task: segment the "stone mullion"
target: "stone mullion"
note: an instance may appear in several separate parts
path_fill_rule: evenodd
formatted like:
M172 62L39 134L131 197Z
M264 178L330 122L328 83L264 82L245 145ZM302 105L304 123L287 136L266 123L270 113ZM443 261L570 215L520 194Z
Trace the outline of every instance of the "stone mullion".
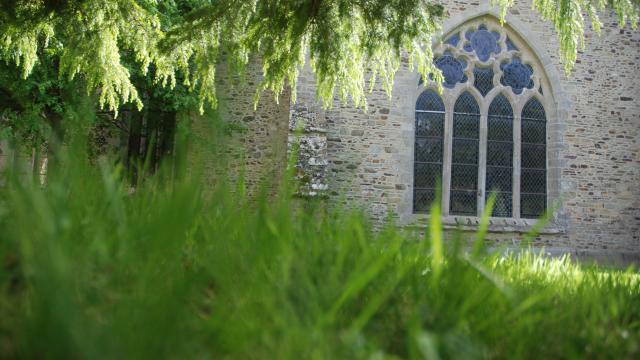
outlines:
M480 216L483 214L486 195L485 193L486 181L487 146L488 120L487 111L486 109L482 111L480 118L479 149L478 170L477 209L477 215Z
M451 170L452 158L452 146L453 124L453 113L452 109L448 109L445 114L444 139L444 150L442 167L443 165L443 175L441 187L442 191L441 203L442 207L441 209L444 216L449 216L450 198Z
M513 133L513 175L512 186L512 217L518 219L520 218L520 191L521 169L521 117L519 113L514 114Z

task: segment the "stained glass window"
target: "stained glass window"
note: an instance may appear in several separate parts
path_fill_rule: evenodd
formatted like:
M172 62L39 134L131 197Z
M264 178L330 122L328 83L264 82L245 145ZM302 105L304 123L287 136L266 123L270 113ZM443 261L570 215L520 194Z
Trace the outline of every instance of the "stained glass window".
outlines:
M545 81L539 62L516 34L507 31L495 21L487 19L480 22L471 22L447 35L434 51L434 64L442 71L444 78L442 99L433 89L422 92L416 104L414 186L414 212L427 212L435 197L435 186L442 177L447 182L443 184L443 215L481 216L491 193L497 194L491 216L502 218L538 218L545 212L547 205L546 113L542 104L548 89L543 92L541 84ZM484 205L479 199L485 199Z
M466 215L473 216L477 215L478 154L479 146L479 130L480 114L479 107L474 97L466 91L455 102L453 117L453 130L450 199L450 213L456 215Z
M501 78L501 85L510 86L515 94L521 94L525 88L528 89L532 89L534 85L534 82L532 78L533 72L531 65L523 64L518 58L514 58L511 62L505 62L500 65L503 75Z
M486 183L485 191L487 199L491 192L496 192L496 201L494 205L492 216L497 217L512 217L513 167L513 110L508 100L504 95L500 94L491 102L488 112L487 150Z
M546 208L546 116L544 108L538 99L534 97L529 100L523 108L521 119L522 123L521 130L521 172L520 205L520 216L523 218L536 218L542 215Z
M414 212L428 212L431 204L435 198L436 187L442 173L443 148L443 144L445 113L444 103L438 94L432 90L426 90L419 97L416 103L415 137L414 150Z
M435 60L435 64L441 71L443 75L444 79L444 86L448 88L454 88L457 83L463 83L467 81L467 77L464 73L464 69L465 69L467 65L465 61L457 58L449 54L445 54Z

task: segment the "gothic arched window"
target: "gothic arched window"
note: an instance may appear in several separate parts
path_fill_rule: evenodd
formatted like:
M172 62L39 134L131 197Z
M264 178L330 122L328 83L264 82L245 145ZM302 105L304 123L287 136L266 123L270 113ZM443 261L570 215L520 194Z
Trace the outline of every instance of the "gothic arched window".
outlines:
M521 180L520 203L520 216L524 218L540 216L544 211L546 207L546 117L544 109L541 103L535 98L531 98L523 108L521 118L522 123L521 130Z
M414 210L421 212L428 211L428 208L435 198L436 187L442 173L443 155L443 142L445 115L445 109L443 101L437 93L432 90L427 90L421 94L416 103L415 140L414 172L415 176L414 187Z
M491 103L488 112L487 151L486 183L485 192L491 192L492 191L496 193L496 200L494 207L492 216L497 217L511 217L512 215L513 171L513 112L512 107L508 100L503 94L499 94Z
M479 106L473 96L466 91L456 100L453 115L453 146L451 166L450 206L450 213L458 215L476 215L477 209L478 169L480 114Z
M427 88L419 95L416 106L413 210L417 213L427 212L434 199L438 182L442 180L442 209L444 215L469 216L481 216L490 193L496 193L496 200L491 216L506 218L537 218L543 214L547 205L547 165L545 96L542 89L547 86L539 67L533 66L537 60L517 37L511 36L494 20L468 22L447 38L435 50L435 63L442 72L444 77L442 97L432 88Z

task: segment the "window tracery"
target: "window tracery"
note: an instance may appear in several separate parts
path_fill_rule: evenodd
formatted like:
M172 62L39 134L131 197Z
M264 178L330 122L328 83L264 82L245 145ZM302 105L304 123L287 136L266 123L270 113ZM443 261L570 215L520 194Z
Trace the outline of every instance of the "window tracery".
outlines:
M427 89L420 96L416 105L416 126L414 184L414 212L427 212L434 198L437 181L442 180L443 214L448 215L481 216L490 193L497 194L491 217L516 218L538 218L547 207L546 152L546 114L544 106L543 76L532 64L535 59L517 37L509 36L507 31L496 23L476 21L462 26L445 39L436 52L436 66L442 71L445 82L442 97L432 89Z

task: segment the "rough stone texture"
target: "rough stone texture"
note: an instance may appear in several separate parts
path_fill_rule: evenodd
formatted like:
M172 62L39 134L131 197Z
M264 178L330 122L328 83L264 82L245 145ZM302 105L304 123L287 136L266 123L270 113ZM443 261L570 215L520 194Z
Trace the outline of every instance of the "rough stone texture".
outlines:
M543 22L527 3L516 3L507 16L507 26L537 58L538 69L544 72L552 100L547 105L548 201L560 200L560 206L553 215L552 221L532 243L561 251L640 260L640 84L636 79L640 69L640 32L627 28L620 30L613 15L600 17L604 24L600 37L587 28L587 46L579 55L573 73L567 77L559 60L557 35L551 25ZM415 100L422 90L416 87L419 79L405 61L397 75L391 98L378 86L368 97L368 111L335 101L332 109L321 111L312 96L299 96L297 103L292 106L292 117L320 118L327 142L327 157L326 181L331 203L346 202L346 207L364 207L373 221L381 222L390 214L407 226L424 229L428 216L412 214L414 117ZM444 35L479 16L497 16L497 8L489 8L488 2L444 1L450 15L444 26ZM490 227L489 237L499 244L517 245L532 225L531 221L519 219L495 219ZM447 216L443 220L450 230L462 224L467 231L474 231L478 218ZM302 74L297 90L300 95L309 91L314 76L307 69ZM309 109L315 109L315 115L308 115Z
M288 124L290 104L290 91L286 90L280 97L277 103L273 92L263 92L254 111L254 96L260 80L261 69L258 60L252 60L246 68L246 82L242 84L237 76L231 76L226 66L220 65L217 75L217 92L219 99L219 108L216 120L211 114L203 116L192 114L188 116L191 122L187 159L189 169L193 172L198 170L208 183L214 183L221 172L233 183L242 176L245 180L246 190L249 194L257 192L264 184L274 188L279 185L277 181L282 178L285 167L287 154ZM225 129L229 129L229 125L245 130L232 132L231 136L224 135Z
M300 78L297 90L297 101L291 105L289 124L289 152L296 148L296 171L295 175L299 183L298 196L325 197L328 189L326 174L328 164L327 149L327 125L325 113L320 105L315 99L315 85L312 77ZM310 69L306 67L305 72L309 73Z

